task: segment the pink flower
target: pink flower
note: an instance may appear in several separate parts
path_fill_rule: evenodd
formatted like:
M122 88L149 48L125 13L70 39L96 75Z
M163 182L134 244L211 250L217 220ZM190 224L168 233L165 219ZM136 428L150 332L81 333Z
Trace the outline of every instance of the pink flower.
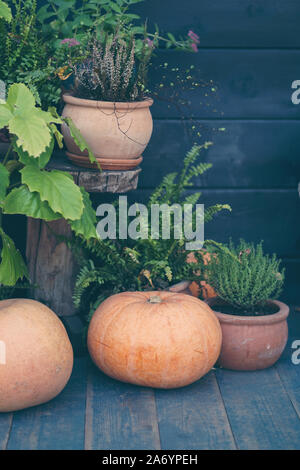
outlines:
M154 45L154 41L147 37L146 40L147 45L152 48Z
M188 33L188 35L192 40L194 43L198 44L200 43L200 39L198 35L191 30Z
M194 52L198 52L198 48L196 43L192 43L191 45L191 49L192 48Z
M79 43L75 38L67 38L63 39L60 43L61 44L68 44L69 47L71 47L75 46L80 45L80 41Z

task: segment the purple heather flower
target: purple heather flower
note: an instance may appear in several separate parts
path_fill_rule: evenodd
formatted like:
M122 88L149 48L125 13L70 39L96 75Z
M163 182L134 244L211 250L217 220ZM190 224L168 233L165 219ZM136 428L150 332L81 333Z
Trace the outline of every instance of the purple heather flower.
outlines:
M68 44L69 47L71 47L75 46L80 45L80 41L79 43L75 38L67 38L63 39L60 43L61 44Z
M192 43L191 45L191 49L192 48L194 52L198 52L198 48L196 43Z
M191 30L188 33L188 35L192 40L194 43L198 44L200 43L200 39L198 35Z
M154 41L147 37L146 40L147 44L149 47L153 47L154 45Z

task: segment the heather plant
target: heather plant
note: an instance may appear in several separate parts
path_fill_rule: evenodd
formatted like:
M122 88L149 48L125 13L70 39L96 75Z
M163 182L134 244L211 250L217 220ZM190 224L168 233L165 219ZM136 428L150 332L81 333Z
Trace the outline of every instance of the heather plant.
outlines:
M145 50L143 61L137 61L135 57L135 39L133 37L127 42L117 34L111 38L107 37L105 41L94 40L90 45L86 61L82 64L78 64L74 66L75 82L75 88L74 92L76 97L104 101L113 101L128 102L142 100L144 97L144 84L146 80L146 73L147 63L150 57L149 47L145 44L144 46Z
M206 268L206 275L208 283L213 287L220 298L228 305L234 308L238 315L253 315L262 314L267 307L268 300L273 299L277 299L282 289L284 278L284 269L280 269L280 263L275 254L271 256L263 253L263 247L262 242L257 245L240 240L240 242L235 246L232 241L223 249L218 250L217 255L211 256L211 260Z

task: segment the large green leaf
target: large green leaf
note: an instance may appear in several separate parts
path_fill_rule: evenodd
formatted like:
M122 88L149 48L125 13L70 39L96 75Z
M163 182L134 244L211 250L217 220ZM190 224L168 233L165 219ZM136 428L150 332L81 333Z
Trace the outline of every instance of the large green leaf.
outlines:
M80 189L83 197L84 207L83 213L80 219L70 222L71 227L77 235L81 235L87 240L93 238L98 238L96 230L96 221L97 223L96 215L94 210L88 193L81 187Z
M49 206L48 201L41 201L39 193L35 192L30 192L27 186L23 185L19 187L12 190L7 196L4 201L3 208L3 212L7 214L22 214L31 217L41 219L48 221L56 220L62 218L61 214L55 213Z
M9 122L13 117L12 111L11 110L9 106L5 103L4 104L0 104L0 129L5 127L8 126Z
M0 105L0 125L8 127L11 134L16 135L16 144L20 147L32 157L37 157L43 153L50 144L52 137L52 133L50 129L50 123L62 123L61 119L48 112L46 112L35 106L35 98L31 91L22 83L18 83L10 86L7 97L7 102Z
M12 18L11 10L9 6L4 2L1 0L0 1L0 18L4 18L7 22L11 22Z
M44 120L45 123L49 124L51 123L62 124L63 120L58 116L54 116L54 115L52 112L44 111L43 110L39 108L35 108L35 114L39 117Z
M63 120L68 126L71 135L74 140L74 141L81 151L87 150L89 158L89 160L97 165L99 170L102 171L100 165L96 159L89 145L84 138L70 117L65 117Z
M8 286L14 286L18 280L24 277L28 278L28 273L26 265L21 254L14 244L13 240L0 228L0 235L2 239L2 250L1 254L0 275L0 284Z
M25 111L26 112L27 110L35 107L35 99L33 95L29 89L22 83L15 83L9 87L7 98L7 102L13 111L14 115L21 114Z
M49 145L44 152L43 152L37 157L33 157L30 155L20 147L14 142L13 147L14 145L14 151L18 154L20 162L24 164L25 165L32 164L36 164L40 169L44 168L50 159L53 151L54 145L54 138L52 138Z
M9 184L9 172L5 166L1 163L0 164L0 204L2 204L2 202L5 197L7 188Z
M45 122L33 113L32 110L29 109L22 114L16 115L9 123L9 131L17 136L17 145L34 157L38 157L50 144L52 136L49 128Z
M73 179L69 174L56 170L51 171L41 170L35 165L26 165L20 172L22 175L22 183L26 184L31 192L38 192L42 201L47 201L49 205L54 212L59 213L66 219L75 220L80 219L82 215L84 206L83 203L83 198L79 187L74 183Z

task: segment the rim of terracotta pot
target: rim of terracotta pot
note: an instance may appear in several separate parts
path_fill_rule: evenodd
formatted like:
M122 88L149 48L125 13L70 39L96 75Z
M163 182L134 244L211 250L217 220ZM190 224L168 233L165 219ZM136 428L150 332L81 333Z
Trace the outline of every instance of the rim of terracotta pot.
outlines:
M276 300L269 300L268 303L274 304L279 307L279 311L273 314L258 316L243 316L227 314L217 311L213 309L213 312L217 315L218 319L225 323L229 323L237 325L261 325L272 324L280 322L284 320L288 317L289 313L289 307L284 303L280 301ZM211 308L219 304L224 304L220 298L216 297L211 298L204 300Z
M120 102L100 101L85 99L78 98L66 93L67 94L63 94L63 99L65 103L80 106L95 108L109 109L114 110L114 109L121 110L131 110L145 108L150 107L153 103L153 99L149 98L142 101L128 102Z
M180 293L184 291L188 290L191 283L192 282L183 280L178 283L171 285L167 290L171 292L178 293Z

